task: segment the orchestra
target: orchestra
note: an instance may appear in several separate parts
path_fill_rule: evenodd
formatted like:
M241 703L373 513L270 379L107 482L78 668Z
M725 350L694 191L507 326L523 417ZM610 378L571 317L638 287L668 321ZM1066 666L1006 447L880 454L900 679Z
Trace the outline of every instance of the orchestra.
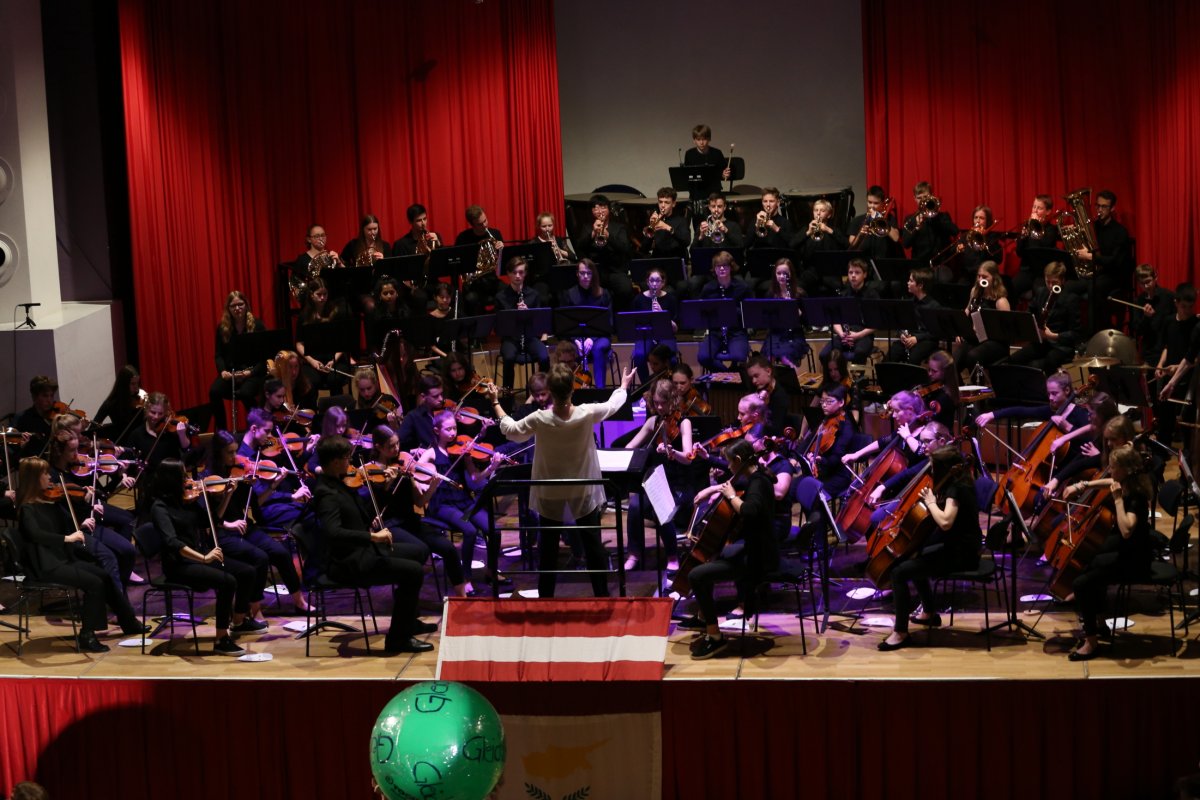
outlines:
M340 275L396 255L426 255L444 245L419 202L407 207L408 233L390 246L370 213L340 254L326 248L326 227L314 224L288 276L296 323L285 348L264 359L243 338L267 329L243 291L229 291L215 313L215 372L207 399L213 433L198 431L132 364L122 367L94 419L58 399L59 382L43 374L30 381L30 404L4 429L1 516L17 519L40 575L78 584L85 594L81 649L101 653L105 603L126 632L142 630L130 610L136 524L153 524L165 539L167 576L200 578L217 589L215 654L242 655L245 638L268 630L262 604L268 566L277 572L296 612L310 609L300 573L279 532L311 529L331 578L393 585L393 617L384 652L425 652L415 608L425 562L437 555L451 595L472 598L513 584L501 573L502 529L484 509L489 486L515 465L533 463L533 478L599 479L596 432L622 424L626 449L645 452L646 473L661 467L678 510L659 521L643 490L613 503L598 487L530 487L516 493L522 547L536 548L540 597L556 593L561 525L598 597L608 595L609 546L600 523L627 506L627 572L643 568L655 550L681 602L696 604L679 628L696 631L691 657L709 659L725 650L713 587L732 581L739 608L752 611L751 588L791 548L800 553L832 534L867 551L852 558L869 581L892 591L896 618L879 651L913 646L908 625L942 625L931 579L976 566L984 539L981 515L1000 514L988 534L1007 534L1021 515L1045 556L1030 569L1052 570L1051 591L1076 603L1082 630L1072 661L1097 656L1107 587L1144 576L1153 550L1150 502L1162 477L1144 450L1149 439L1185 458L1195 457L1194 370L1200 348L1193 284L1162 289L1153 265L1132 266L1128 231L1114 218L1115 194L1097 192L1095 221L1078 221L1087 191L1068 194L1069 210L1056 213L1051 194L1036 194L1027 221L1005 234L986 204L973 207L970 227L960 231L928 182L921 181L907 210L874 185L861 216L818 197L806 221L777 188L762 190L760 210L732 203L717 183L688 204L664 186L647 221L596 193L579 232L560 238L553 213L539 213L533 240L550 245L550 265L526 255L503 259L504 238L480 205L471 205L455 244L480 244L480 260L470 280L376 276L352 292ZM456 331L460 315L575 307L666 313L671 335L625 341L617 335ZM1043 401L1002 402L1001 365L1030 366L1045 375ZM738 308L737 323L688 330L680 312L695 300L726 300ZM755 297L797 301L799 312L769 329L751 329L740 304ZM910 389L882 391L874 366L883 360L921 366L927 377ZM1136 357L1083 351L1098 328L1113 323ZM696 127L688 164L730 166L704 126ZM682 259L685 279L672 285L661 264L635 278L627 266L634 255ZM888 302L917 310L917 325L895 330L868 312ZM779 248L754 277L738 275L745 247ZM909 254L903 298L876 262ZM947 336L926 312L955 315L972 332ZM688 271L689 248L712 248L711 273ZM807 303L833 297L830 323L809 324ZM737 420L717 400L723 381L737 387ZM635 374L644 385L631 422L616 422L631 397ZM1112 367L1132 371L1143 395L1131 397ZM573 270L551 288L534 266ZM476 548L484 548L486 581L473 582ZM606 388L611 363L624 361L620 386ZM819 347L822 372L807 372L802 361ZM1090 306L1104 289L1118 295L1097 314ZM951 281L959 282L952 309L938 302ZM498 353L499 386L480 366ZM815 271L828 255L844 255L836 270ZM598 392L598 401L575 404L574 391ZM355 335L332 336L326 323L345 324ZM999 486L980 492L991 466ZM539 369L518 382L518 362ZM656 527L658 546L646 540L645 521Z

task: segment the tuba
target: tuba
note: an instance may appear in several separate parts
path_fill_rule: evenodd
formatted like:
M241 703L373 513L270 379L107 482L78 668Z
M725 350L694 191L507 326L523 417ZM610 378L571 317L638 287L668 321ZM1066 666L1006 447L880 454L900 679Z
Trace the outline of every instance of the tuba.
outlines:
M1069 206L1069 211L1064 212L1070 216L1072 223L1067 225L1060 225L1060 233L1067 251L1072 254L1078 249L1085 249L1095 253L1099 250L1091 222L1088 209L1090 192L1090 187L1077 190L1065 196ZM1095 263L1078 259L1073 257L1077 277L1087 280L1095 275Z

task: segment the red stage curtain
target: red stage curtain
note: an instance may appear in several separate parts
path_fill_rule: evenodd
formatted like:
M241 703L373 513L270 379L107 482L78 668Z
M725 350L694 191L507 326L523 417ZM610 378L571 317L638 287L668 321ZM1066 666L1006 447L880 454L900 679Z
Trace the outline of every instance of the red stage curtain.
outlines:
M1194 44L1200 32L1200 5L1193 3L1134 4L1115 0L1019 1L1010 3L959 3L948 0L906 4L863 0L864 72L868 179L895 195L904 214L913 211L911 189L919 180L929 180L960 227L968 224L975 205L988 204L999 219L998 230L1016 228L1028 218L1034 194L1051 193L1062 210L1062 195L1077 188L1110 189L1118 195L1117 217L1137 240L1137 261L1155 263L1165 285L1192 279L1200 250L1200 218L1191 200L1200 181L1200 57Z
M226 293L235 288L248 292L254 312L275 325L271 301L276 263L292 260L305 249L305 229L315 221L325 226L334 249L355 235L363 212L381 217L383 236L392 242L408 230L404 209L415 201L429 207L431 226L449 240L465 226L463 211L473 202L485 206L490 222L512 240L532 237L535 213L548 209L562 219L562 166L552 0L510 0L481 4L463 0L329 2L325 0L184 3L120 0L120 27L140 365L149 388L167 390L177 408L204 401L214 376L213 333Z

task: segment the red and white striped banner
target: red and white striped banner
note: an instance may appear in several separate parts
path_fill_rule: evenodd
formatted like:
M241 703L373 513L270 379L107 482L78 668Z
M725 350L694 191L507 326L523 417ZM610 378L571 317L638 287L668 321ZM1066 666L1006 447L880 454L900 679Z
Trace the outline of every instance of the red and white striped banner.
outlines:
M440 643L437 676L439 680L474 681L633 681L662 679L672 601L667 598L583 598L538 600L449 598L446 602Z

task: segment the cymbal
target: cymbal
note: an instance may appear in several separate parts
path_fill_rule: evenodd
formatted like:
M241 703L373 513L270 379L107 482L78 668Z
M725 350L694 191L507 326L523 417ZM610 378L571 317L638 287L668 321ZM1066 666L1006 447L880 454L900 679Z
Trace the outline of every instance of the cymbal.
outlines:
M1121 364L1121 360L1113 357L1092 356L1094 357L1082 357L1074 361L1069 365L1073 368L1077 368L1082 367L1096 369L1105 368Z

